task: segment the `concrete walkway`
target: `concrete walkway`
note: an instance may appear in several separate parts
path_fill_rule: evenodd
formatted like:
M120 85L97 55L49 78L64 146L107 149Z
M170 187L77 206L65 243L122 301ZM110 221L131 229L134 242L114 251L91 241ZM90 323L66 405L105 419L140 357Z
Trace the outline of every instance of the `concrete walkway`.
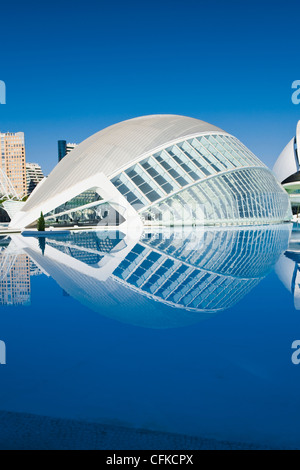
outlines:
M266 448L239 443L222 442L180 435L132 429L121 427L83 422L79 421L56 419L27 414L4 412L0 412L0 450L249 450L269 450Z

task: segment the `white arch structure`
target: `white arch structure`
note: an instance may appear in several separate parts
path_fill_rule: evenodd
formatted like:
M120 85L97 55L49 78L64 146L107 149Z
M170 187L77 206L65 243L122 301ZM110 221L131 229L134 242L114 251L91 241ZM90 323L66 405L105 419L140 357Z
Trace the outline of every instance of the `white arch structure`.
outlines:
M13 199L19 199L19 196L16 191L10 180L4 170L0 168L0 194L2 198Z

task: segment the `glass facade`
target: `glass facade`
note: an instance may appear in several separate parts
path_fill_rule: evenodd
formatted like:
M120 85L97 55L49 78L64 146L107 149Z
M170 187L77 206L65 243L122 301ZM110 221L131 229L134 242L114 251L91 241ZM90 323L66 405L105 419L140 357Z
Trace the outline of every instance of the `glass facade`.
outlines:
M233 305L243 297L264 277L270 272L288 243L289 232L281 228L250 228L205 229L199 238L195 238L196 233L190 232L185 238L182 233L172 233L168 238L164 237L164 233L148 234L142 241L138 243L120 264L113 274L121 282L158 301L168 303L187 309L195 309L213 311L225 309Z
M95 190L96 189L90 189L73 198L45 215L45 221L47 226L61 226L86 225L90 226L97 225L119 225L124 219L109 203L105 202Z
M65 156L67 152L67 144L66 140L59 140L58 143L58 162L60 162Z
M100 196L95 190L91 189L82 193L66 202L52 211L45 215L45 217L51 216L55 214L59 214L64 213L70 210L73 210L77 208L91 204L97 203L103 199Z
M47 246L50 246L69 256L78 260L85 264L96 268L102 259L109 253L113 252L118 244L119 245L124 236L119 231L114 238L108 236L107 232L80 232L75 232L67 236L55 238L47 241Z
M241 223L254 224L271 222L275 223L289 218L290 206L286 196L278 185L273 176L267 169L259 168L241 169L204 180L195 185L191 186L145 210L142 214L145 220L160 221L167 224L178 224L182 222L196 223L203 218L204 223L213 225L224 222L230 224ZM199 208L203 211L202 215Z
M290 209L286 196L267 167L240 142L233 136L220 134L198 136L169 146L136 163L112 179L114 185L140 213L145 221L165 224L200 223L214 224L223 222L232 224L239 223L254 224L264 222L279 222L290 218Z
M145 224L172 225L191 225L246 224L277 223L290 220L292 215L287 195L268 168L240 142L235 137L220 133L213 133L205 135L199 135L168 145L164 148L140 159L112 178L111 182L137 212ZM96 187L88 190L66 202L45 215L46 224L62 226L83 225L118 225L125 220L112 207L108 200L104 200L100 197L101 189Z

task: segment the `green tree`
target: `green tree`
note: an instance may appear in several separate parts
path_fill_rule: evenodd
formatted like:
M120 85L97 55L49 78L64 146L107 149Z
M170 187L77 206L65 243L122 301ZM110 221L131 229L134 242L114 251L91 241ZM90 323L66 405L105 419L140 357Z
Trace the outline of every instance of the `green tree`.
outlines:
M45 230L45 221L44 216L42 211L40 217L37 222L37 227L38 231L40 231L44 232Z

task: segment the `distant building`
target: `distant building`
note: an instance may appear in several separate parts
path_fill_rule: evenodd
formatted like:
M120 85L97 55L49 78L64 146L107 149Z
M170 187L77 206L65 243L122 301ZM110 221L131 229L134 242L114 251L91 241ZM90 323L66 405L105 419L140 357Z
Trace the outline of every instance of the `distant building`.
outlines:
M65 140L59 140L58 143L58 160L59 162L69 153L76 147L77 147L77 144L73 143L67 143L67 141Z
M27 193L28 195L32 193L32 192L41 180L43 180L44 176L41 168L39 164L33 163L26 163L26 169L27 189Z
M26 181L26 169L25 146L25 140L23 131L18 133L0 133L0 140L1 168L2 172L7 176L15 191L19 197L25 196L27 192Z

